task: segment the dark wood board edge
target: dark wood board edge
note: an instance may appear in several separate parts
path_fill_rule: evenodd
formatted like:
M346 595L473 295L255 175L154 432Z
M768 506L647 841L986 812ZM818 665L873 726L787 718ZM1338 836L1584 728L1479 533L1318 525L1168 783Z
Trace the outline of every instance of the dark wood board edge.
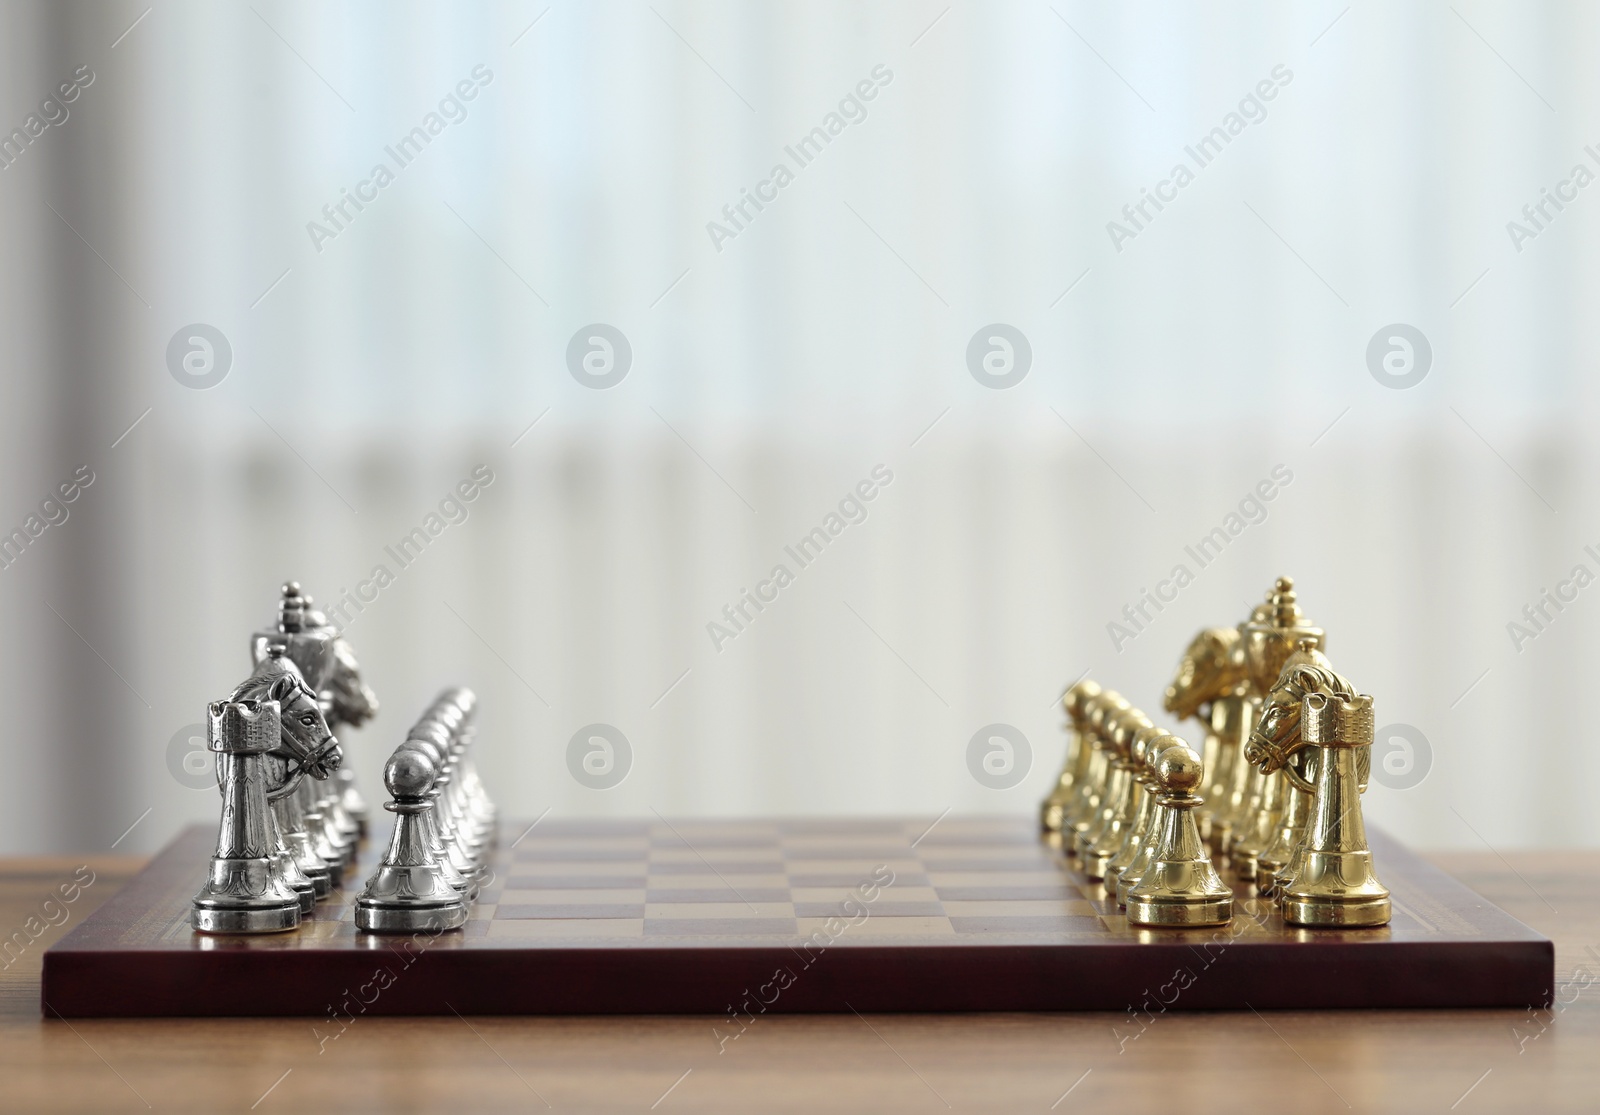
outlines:
M1255 1009L1541 1007L1549 1004L1553 986L1553 946L1549 941L1394 943L1378 951L1359 944L1333 943L1321 948L1268 944L1225 952L1207 969L1187 945L1158 943L1096 948L1090 964L1085 950L1059 946L919 947L850 946L831 949L806 966L790 948L762 947L707 952L678 949L582 950L436 950L408 958L392 952L144 953L131 972L128 953L76 952L47 962L41 991L47 1012L69 1017L217 1015L331 1015L675 1013L897 1011L1017 1011Z

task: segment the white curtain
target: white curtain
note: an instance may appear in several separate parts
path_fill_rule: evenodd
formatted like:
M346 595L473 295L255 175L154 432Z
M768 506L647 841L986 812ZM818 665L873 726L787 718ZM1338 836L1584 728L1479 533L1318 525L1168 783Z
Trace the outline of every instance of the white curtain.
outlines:
M1279 573L1290 573L1338 668L1376 698L1379 724L1414 729L1432 754L1417 785L1398 749L1367 815L1418 847L1594 844L1586 683L1600 661L1600 592L1571 580L1577 564L1600 576L1594 481L1595 242L1600 196L1573 167L1600 172L1590 9L1451 5L734 4L533 2L502 5L13 4L0 11L0 128L57 115L1 171L0 528L21 527L82 466L95 478L0 574L0 702L6 710L0 851L151 849L217 807L173 771L169 742L247 672L246 636L268 621L285 578L332 604L346 590L373 596L347 630L384 710L349 748L375 807L381 763L438 687L464 682L482 697L481 768L508 815L1031 812L1061 762L1060 689L1086 671L1150 710L1195 628L1239 622ZM620 785L596 790L569 771L569 740L592 723L620 730L633 761ZM972 774L969 741L996 722L1028 740L1027 774L998 790ZM966 353L998 323L1027 338L1032 364L1015 387L980 384ZM1420 384L1395 390L1369 369L1369 341L1419 330L1432 354ZM632 359L617 385L597 390L568 368L598 323L621 331ZM494 479L404 568L389 552L481 465ZM168 368L198 325L212 326L232 352L220 384L197 390ZM876 494L805 568L786 553L865 481ZM1268 480L1274 490L1205 568L1187 552ZM708 629L783 564L792 578L731 637ZM1176 594L1127 637L1144 591ZM52 110L82 65L94 79Z

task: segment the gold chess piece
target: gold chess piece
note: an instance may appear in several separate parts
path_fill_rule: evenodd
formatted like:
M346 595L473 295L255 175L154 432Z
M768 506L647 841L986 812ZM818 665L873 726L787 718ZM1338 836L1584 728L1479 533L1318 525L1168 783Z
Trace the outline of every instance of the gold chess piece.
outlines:
M1063 847L1069 855L1079 855L1087 845L1084 840L1098 823L1110 785L1113 769L1110 759L1109 727L1120 712L1132 706L1115 691L1105 690L1086 702L1086 722L1091 758L1082 792L1064 818L1064 824L1071 827L1070 835L1063 829Z
M1061 833L1067 808L1073 799L1075 791L1087 776L1093 749L1087 740L1086 707L1088 700L1102 692L1101 687L1093 680L1083 680L1071 686L1063 696L1062 704L1069 721L1069 736L1067 757L1055 786L1041 805L1041 831L1047 834Z
M1214 703L1213 708L1214 729L1226 741L1225 748L1233 754L1228 781L1219 786L1222 797L1213 818L1211 844L1224 862L1230 857L1233 847L1248 829L1253 815L1252 804L1259 796L1259 774L1242 756L1259 703L1248 694L1241 694L1236 703Z
M1246 749L1246 762L1264 761L1279 768L1301 792L1287 810L1275 844L1263 854L1258 868L1257 887L1277 900L1299 869L1304 854L1304 841L1313 802L1314 752L1303 747L1300 732L1302 698L1312 691L1354 695L1354 690L1333 668L1312 638L1304 638L1285 662L1279 678L1269 693Z
M1201 757L1179 738L1164 734L1149 744L1156 754L1155 769L1158 814L1150 862L1138 884L1130 889L1127 896L1127 918L1130 925L1153 927L1180 927L1221 925L1232 919L1233 891L1221 880L1199 835L1194 811L1202 802L1196 791L1203 781L1204 769Z
M1239 803L1232 798L1236 765L1243 776L1246 766L1241 757L1248 730L1244 695L1246 679L1239 628L1231 627L1202 629L1193 639L1181 659L1175 676L1164 692L1163 707L1181 721L1195 716L1205 730L1201 754L1207 779L1201 793L1207 803L1197 809L1196 819L1203 840L1217 848L1224 844Z
M1303 842L1275 880L1281 889L1279 903L1288 924L1317 928L1381 926L1388 923L1393 910L1389 891L1376 876L1359 801L1370 764L1374 719L1371 695L1356 694L1346 679L1334 671L1311 641L1306 639L1286 662L1280 678L1268 698L1246 754L1250 762L1268 770L1281 771L1303 751L1311 753L1305 768L1312 772L1313 788L1309 821Z
M1161 791L1157 776L1158 748L1167 745L1168 733L1156 729L1149 732L1142 732L1134 739L1135 778L1142 783L1142 809L1130 834L1132 857L1125 863L1121 862L1130 842L1125 842L1124 850L1108 869L1107 881L1108 893L1114 884L1114 893L1119 906L1126 907L1129 893L1142 879L1152 860L1161 816L1158 800Z
M1285 791L1285 799L1273 841L1258 855L1255 882L1261 894L1276 897L1298 866L1298 854L1302 851L1311 816L1315 789L1312 779L1314 775L1310 750L1301 750L1289 759L1282 768Z
M1269 692L1274 688L1290 656L1306 641L1318 652L1325 647L1325 633L1306 618L1298 603L1291 577L1278 577L1263 604L1255 609L1250 620L1239 628L1251 711L1260 709ZM1237 834L1228 854L1239 879L1256 882L1259 858L1274 842L1294 794L1305 792L1288 782L1280 767L1268 769L1250 761L1252 792L1235 828ZM1260 714L1251 716L1252 726Z
M1141 728L1154 727L1142 711L1129 707L1122 710L1108 726L1108 753L1111 769L1100 817L1094 827L1085 833L1080 844L1083 870L1089 879L1104 880L1108 866L1119 850L1123 840L1134 819L1134 787L1132 749L1133 740Z
M1261 853L1272 843L1279 829L1284 809L1284 779L1278 774L1268 775L1257 770L1247 808L1249 816L1248 826L1234 842L1230 855L1230 866L1240 881L1255 882Z
M1147 723L1135 732L1129 744L1132 783L1129 803L1131 818L1116 852L1105 868L1104 880L1108 893L1114 894L1120 892L1122 873L1134 862L1147 839L1155 806L1152 790L1154 772L1149 745L1167 734L1152 724Z

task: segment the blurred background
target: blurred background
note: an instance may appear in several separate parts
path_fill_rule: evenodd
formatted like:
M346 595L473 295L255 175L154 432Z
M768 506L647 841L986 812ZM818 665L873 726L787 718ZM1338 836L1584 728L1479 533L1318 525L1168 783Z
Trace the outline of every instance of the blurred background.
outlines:
M1240 622L1278 574L1290 573L1338 668L1377 699L1380 757L1366 816L1419 848L1597 844L1589 682L1600 659L1596 324L1600 151L1599 9L1568 4L1385 4L777 3L234 4L119 1L0 6L0 543L0 852L150 850L217 811L197 722L248 673L248 634L270 623L284 579L335 605L383 712L345 742L375 808L382 761L440 686L463 682L481 695L480 768L508 816L1032 812L1062 763L1061 690L1088 674L1151 710L1196 628Z

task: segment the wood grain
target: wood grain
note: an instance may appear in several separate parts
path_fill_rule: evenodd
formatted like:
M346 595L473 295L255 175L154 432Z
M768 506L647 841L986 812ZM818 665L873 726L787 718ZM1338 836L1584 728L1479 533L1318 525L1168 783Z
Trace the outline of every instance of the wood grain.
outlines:
M1121 1014L801 1015L761 1017L719 1053L715 1017L624 1017L363 1019L320 1049L310 1019L40 1020L38 1013L40 948L31 948L0 975L0 1109L24 1111L335 1111L588 1110L803 1111L1234 1112L1249 1108L1248 1096L1300 1112L1593 1110L1600 1091L1600 987L1600 852L1441 854L1430 859L1556 943L1557 1005L1553 1010L1228 1012L1161 1015L1135 1038ZM0 927L20 926L83 860L0 861ZM72 907L73 925L133 873L129 860L89 859L97 878Z

